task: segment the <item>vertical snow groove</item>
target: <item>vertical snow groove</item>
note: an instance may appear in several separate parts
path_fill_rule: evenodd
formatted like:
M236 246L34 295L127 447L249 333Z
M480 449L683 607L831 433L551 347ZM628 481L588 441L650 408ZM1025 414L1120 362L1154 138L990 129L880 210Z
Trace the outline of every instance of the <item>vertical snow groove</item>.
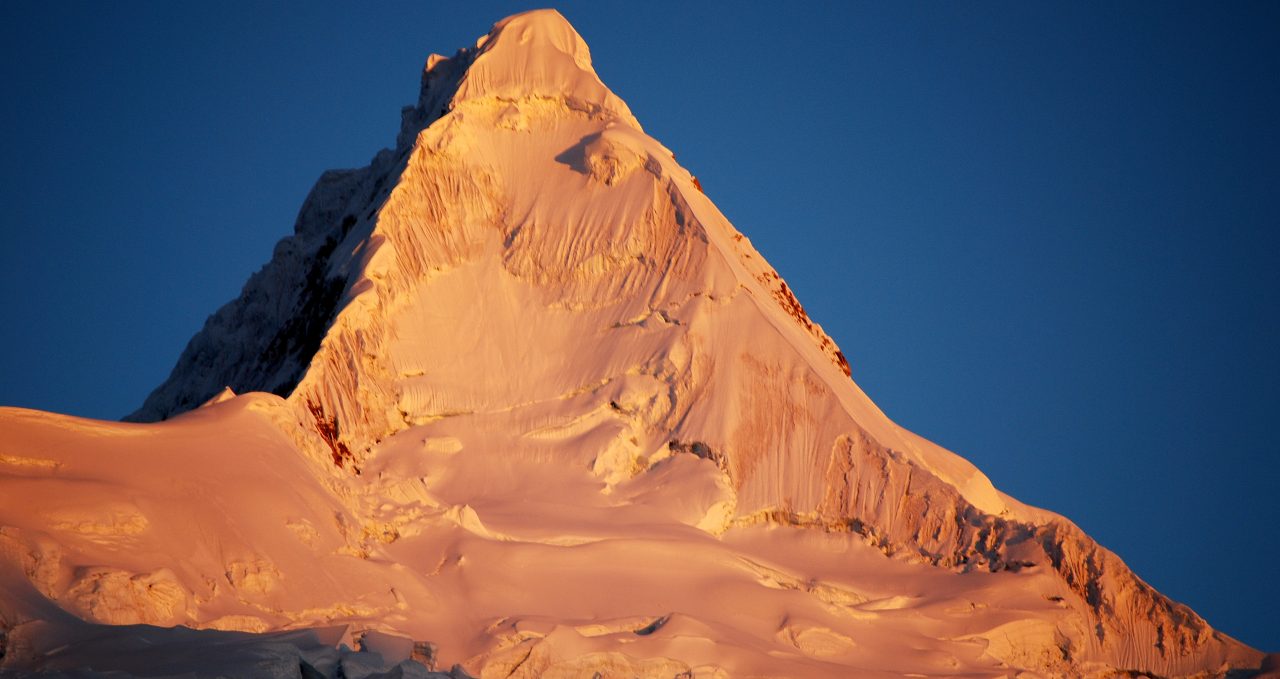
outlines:
M277 243L271 260L250 278L239 296L221 307L189 342L165 382L155 388L139 409L125 417L125 421L147 422L164 420L197 407L228 385L236 392L267 391L287 397L304 375L331 324L343 306L353 251L340 247L354 234L367 235L406 162L408 153L419 132L445 114L467 64L474 58L474 51L462 50L452 60L434 56L426 62L417 106L405 108L396 150L381 150L367 167L354 170L333 170L323 173L306 198L295 222L294 233Z

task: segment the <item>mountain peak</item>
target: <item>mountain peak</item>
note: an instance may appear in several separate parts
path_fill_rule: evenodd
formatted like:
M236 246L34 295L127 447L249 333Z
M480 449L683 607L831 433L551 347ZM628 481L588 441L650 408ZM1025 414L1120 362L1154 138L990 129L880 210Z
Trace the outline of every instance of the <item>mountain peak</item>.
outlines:
M1050 676L1077 675L1092 664L1171 675L1258 662L1260 654L1214 632L1198 616L1156 592L1067 520L1004 496L970 462L896 425L853 382L846 358L746 237L729 223L667 148L643 133L629 110L596 76L586 43L560 14L546 10L512 16L455 56L428 58L418 103L406 109L397 148L380 152L366 168L324 173L302 207L295 229L236 299L212 316L134 419L175 421L146 431L161 452L193 437L185 432L272 429L234 441L225 454L254 456L265 439L297 466L299 456L332 501L309 515L341 518L298 523L299 510L281 499L277 528L300 531L305 558L280 552L275 537L251 548L241 561L171 569L192 612L170 607L143 621L267 628L287 622L228 600L201 609L207 582L229 577L264 596L290 590L298 611L356 610L344 599L320 603L308 583L314 545L370 563L413 566L357 582L397 583L387 610L357 621L393 621L439 642L446 657L509 674L536 651L578 657L586 647L662 655L670 635L698 634L719 650L729 638L746 642L696 662L729 660L745 674L837 677L892 657L919 672L946 676L1021 667ZM637 586L598 597L556 589L565 572L599 573L603 563L639 563ZM741 619L703 584L741 579L753 602L779 602L754 631L720 632ZM95 615L98 584L87 576L55 592ZM532 601L470 599L499 591L515 577L529 578ZM701 553L703 574L683 588L654 567L675 566L684 578L689 555ZM552 564L547 572L478 571L487 562ZM449 582L466 557L465 578L480 584L460 598ZM20 450L62 449L35 427ZM812 564L826 561L840 585L818 584ZM526 558L527 545L575 551ZM875 574L901 568L907 584L893 585ZM505 635L516 630L544 629L546 640ZM602 555L586 544L616 544L625 551ZM749 542L794 539L756 552ZM913 616L874 617L906 606ZM630 645L654 633L661 646ZM525 675L551 667L534 660ZM857 553L867 569L840 556Z
M527 45L548 46L581 61L584 68L590 68L590 57L588 48L585 42L565 17L557 10L548 8L532 10L509 16L495 23L488 34L477 40L477 47L495 46L503 40L513 41L519 45Z
M547 98L564 100L575 108L612 115L639 129L639 125L627 105L604 85L594 71L588 46L571 24L557 10L543 9L514 15L495 24L490 32L477 41L473 61L466 70L453 100L453 104L475 100L503 100L512 101L530 98Z

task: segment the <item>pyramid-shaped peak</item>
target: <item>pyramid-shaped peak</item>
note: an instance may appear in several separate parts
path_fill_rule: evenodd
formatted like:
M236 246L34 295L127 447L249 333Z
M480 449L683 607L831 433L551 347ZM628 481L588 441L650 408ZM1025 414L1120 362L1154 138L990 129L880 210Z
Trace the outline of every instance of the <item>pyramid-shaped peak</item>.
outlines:
M497 22L488 34L476 41L477 53L461 82L454 98L455 105L464 101L488 99L517 100L534 97L564 100L574 109L618 118L639 130L640 126L625 103L605 86L595 72L587 44L563 15L551 8L516 14Z
M47 554L44 540L84 541L67 528L104 514L68 514L64 500L91 461L120 491L100 497L107 516L140 517L86 553L64 548L55 571L86 574L40 581L87 616L107 612L154 623L282 629L332 622L334 609L364 628L411 629L438 644L438 659L484 677L536 652L540 671L578 673L613 662L623 638L660 611L678 611L645 626L635 659L621 674L688 674L690 665L760 676L847 676L872 665L925 675L992 674L1023 668L1039 676L1145 672L1181 676L1259 666L1261 654L1215 632L1196 614L1159 594L1071 522L1007 497L968 461L896 425L853 382L845 356L746 237L730 224L668 149L641 132L626 106L596 77L586 43L560 14L547 10L511 16L452 58L429 58L418 105L405 108L398 148L379 153L366 168L325 173L301 209L296 229L238 297L211 317L134 419L174 419L162 428L134 429L119 447L96 426L8 420L26 439L2 436L74 485L52 494L42 478L1 522L33 527L15 554ZM189 462L202 485L246 492L246 503L177 503L172 470ZM158 500L134 500L137 470L150 470ZM133 575L136 552L197 557L145 563L150 573ZM120 466L101 452L136 459L146 439L154 462ZM564 572L581 574L586 596L565 596ZM511 645L510 631L568 629ZM77 435L90 455L57 458ZM246 481L291 479L283 494ZM196 532L218 541L218 551L185 542ZM744 617L728 600L752 602L763 614ZM671 634L693 636L695 651L670 646ZM152 595L137 596L135 584L160 575ZM13 620L4 600L7 583L0 577L0 619ZM232 586L203 599L212 579ZM34 573L24 560L8 572ZM630 572L600 565L634 563Z

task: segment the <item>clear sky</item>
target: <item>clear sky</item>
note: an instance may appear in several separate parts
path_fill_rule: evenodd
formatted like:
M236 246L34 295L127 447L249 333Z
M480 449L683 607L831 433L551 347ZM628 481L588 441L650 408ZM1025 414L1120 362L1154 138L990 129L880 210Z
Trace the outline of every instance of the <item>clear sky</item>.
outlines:
M1006 493L1070 517L1165 594L1190 605L1216 627L1264 650L1280 651L1280 463L1275 424L1280 406L1280 3L828 3L820 6L593 2L559 6L591 46L597 71L778 270L849 357L855 379L896 421L970 458ZM470 44L497 19L532 5L493 3L46 3L0 2L0 169L1 403L111 419L133 410L167 374L190 336L271 254L321 170L362 165L395 139L401 105L413 102L424 57Z

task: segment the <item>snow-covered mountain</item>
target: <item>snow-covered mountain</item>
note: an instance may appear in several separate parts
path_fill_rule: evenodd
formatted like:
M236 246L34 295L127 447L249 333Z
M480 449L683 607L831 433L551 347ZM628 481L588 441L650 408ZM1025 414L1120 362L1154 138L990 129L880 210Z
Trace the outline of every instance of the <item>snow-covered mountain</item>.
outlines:
M106 423L19 409L0 410L0 624L7 668L251 674L281 676L346 675L426 672L408 659L479 676L801 676L1219 675L1261 666L1265 656L1211 629L1197 614L1157 593L1068 520L1004 496L969 462L893 424L852 381L845 357L764 260L595 74L586 43L555 11L535 11L502 20L472 48L428 59L417 104L405 108L397 143L364 168L323 174L269 263L194 336L171 375L129 419L142 424Z

